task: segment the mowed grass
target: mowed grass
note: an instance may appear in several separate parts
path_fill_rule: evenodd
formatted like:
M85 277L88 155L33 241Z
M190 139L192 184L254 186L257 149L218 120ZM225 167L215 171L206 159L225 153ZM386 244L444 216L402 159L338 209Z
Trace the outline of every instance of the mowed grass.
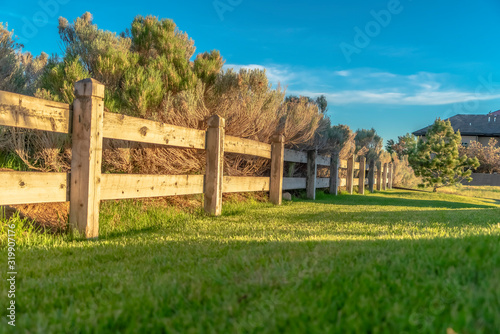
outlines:
M393 190L366 195L346 195L334 196L319 194L316 201L297 200L279 207L264 203L225 204L222 217L210 218L200 213L186 213L131 201L103 203L101 209L101 238L97 241L82 241L66 236L48 236L18 229L20 245L17 250L18 277L16 298L17 314L16 331L22 333L360 333L446 333L449 327L458 333L497 333L500 326L500 202L496 200ZM2 284L2 307L7 305L6 284ZM4 316L0 332L11 332Z
M466 196L473 197L478 197L485 198L496 199L500 200L500 187L490 186L468 186L467 185L458 187L454 186L446 187L438 189L438 192L448 194L453 194Z

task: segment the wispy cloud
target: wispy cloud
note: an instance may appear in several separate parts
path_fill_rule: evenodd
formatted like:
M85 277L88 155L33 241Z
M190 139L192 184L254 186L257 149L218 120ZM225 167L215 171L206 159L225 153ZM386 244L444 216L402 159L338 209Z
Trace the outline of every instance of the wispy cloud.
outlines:
M265 66L261 65L239 65L229 64L224 67L237 70L241 68L254 69L266 69L269 80L274 83L279 82L283 85L288 86L288 93L313 97L321 95L325 95L331 105L360 104L368 104L414 106L435 106L474 101L482 101L500 99L500 91L493 92L485 90L479 94L475 89L459 88L455 86L455 79L452 75L445 73L439 73L421 72L405 75L369 68L361 68L345 70L328 71L320 70L307 70L278 65Z

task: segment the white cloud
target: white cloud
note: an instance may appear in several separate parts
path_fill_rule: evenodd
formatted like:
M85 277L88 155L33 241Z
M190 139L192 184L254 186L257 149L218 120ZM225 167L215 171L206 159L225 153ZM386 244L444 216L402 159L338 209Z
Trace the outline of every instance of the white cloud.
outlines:
M237 65L229 64L224 67L237 70L241 68L256 69L265 69L269 79L274 85L279 82L284 86L288 86L288 93L298 95L315 97L321 95L325 95L331 105L360 104L371 104L411 106L409 105L422 106L443 105L473 101L480 101L500 99L500 90L491 94L485 89L482 93L478 93L473 89L458 89L455 85L457 79L446 73L439 73L421 72L405 75L392 73L370 68L361 68L345 70L328 71L322 70L308 70L278 65L265 66L252 64L248 65Z

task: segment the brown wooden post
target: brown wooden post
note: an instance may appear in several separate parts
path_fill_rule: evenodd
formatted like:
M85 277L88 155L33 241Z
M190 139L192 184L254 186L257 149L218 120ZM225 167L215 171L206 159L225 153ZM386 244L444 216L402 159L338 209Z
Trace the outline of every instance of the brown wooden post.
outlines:
M85 79L75 83L75 98L73 104L72 150L70 194L70 208L69 217L70 225L88 238L97 238L99 234L99 211L103 134L104 98L104 85L93 79Z
M333 152L331 155L330 176L330 186L329 193L333 195L338 195L339 178L338 177L340 165L340 161L339 154L338 152Z
M387 180L388 168L388 164L386 163L384 163L383 168L382 174L383 172L382 179L382 190L384 190L384 192L387 188Z
M270 200L273 204L280 205L282 204L282 187L283 183L284 161L284 136L280 134L272 137L271 160L271 166L270 189Z
M370 193L373 193L374 191L375 177L375 162L374 160L370 160L369 164L368 181L368 186Z
M382 179L382 165L380 161L378 164L377 162L377 178L376 187L377 191L381 191Z
M353 194L353 189L354 169L354 155L347 160L347 169L346 184L346 188L349 193L349 194Z
M315 150L311 150L307 152L307 166L306 189L306 195L308 199L315 199L316 191L316 184L317 168L317 164L316 160L317 156L317 151Z
M391 161L388 166L388 189L392 189L393 172L393 164Z
M204 194L204 209L207 214L218 216L222 213L222 198L223 176L224 144L225 128L225 119L217 115L214 115L208 119L208 127L206 135L206 170Z
M360 157L359 168L359 178L358 193L360 194L364 194L365 192L365 183L366 163L366 158L364 157Z

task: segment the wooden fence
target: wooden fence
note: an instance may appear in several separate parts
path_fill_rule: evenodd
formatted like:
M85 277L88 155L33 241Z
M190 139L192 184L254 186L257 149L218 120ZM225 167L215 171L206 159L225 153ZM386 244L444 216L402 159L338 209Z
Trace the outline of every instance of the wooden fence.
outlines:
M222 193L262 191L269 192L270 202L281 205L283 190L306 189L308 199L315 199L316 188L329 188L331 193L337 194L338 187L345 186L351 194L354 186L359 186L359 192L363 195L366 183L372 192L375 185L380 190L392 187L392 169L386 164L377 169L372 161L368 167L363 157L356 163L353 157L345 161L335 156L320 156L314 151L303 152L285 149L285 138L281 135L274 136L270 144L224 135L225 120L215 114L208 121L207 131L175 126L104 111L104 85L93 79L86 79L75 83L75 99L72 105L44 100L23 95L0 91L0 125L70 134L72 141L71 173L0 172L0 205L58 202L70 202L69 220L72 227L77 229L88 238L98 237L99 204L102 200L171 196L193 194L204 194L204 210L211 215L220 215L222 207ZM157 175L101 174L103 138L114 139L202 150L206 152L206 175ZM223 157L225 152L256 156L271 160L271 177L243 177L223 176ZM283 177L285 161L307 164L307 178ZM330 178L317 178L317 165L330 167ZM347 178L338 178L341 167L347 170ZM359 170L359 178L354 178L354 170Z

